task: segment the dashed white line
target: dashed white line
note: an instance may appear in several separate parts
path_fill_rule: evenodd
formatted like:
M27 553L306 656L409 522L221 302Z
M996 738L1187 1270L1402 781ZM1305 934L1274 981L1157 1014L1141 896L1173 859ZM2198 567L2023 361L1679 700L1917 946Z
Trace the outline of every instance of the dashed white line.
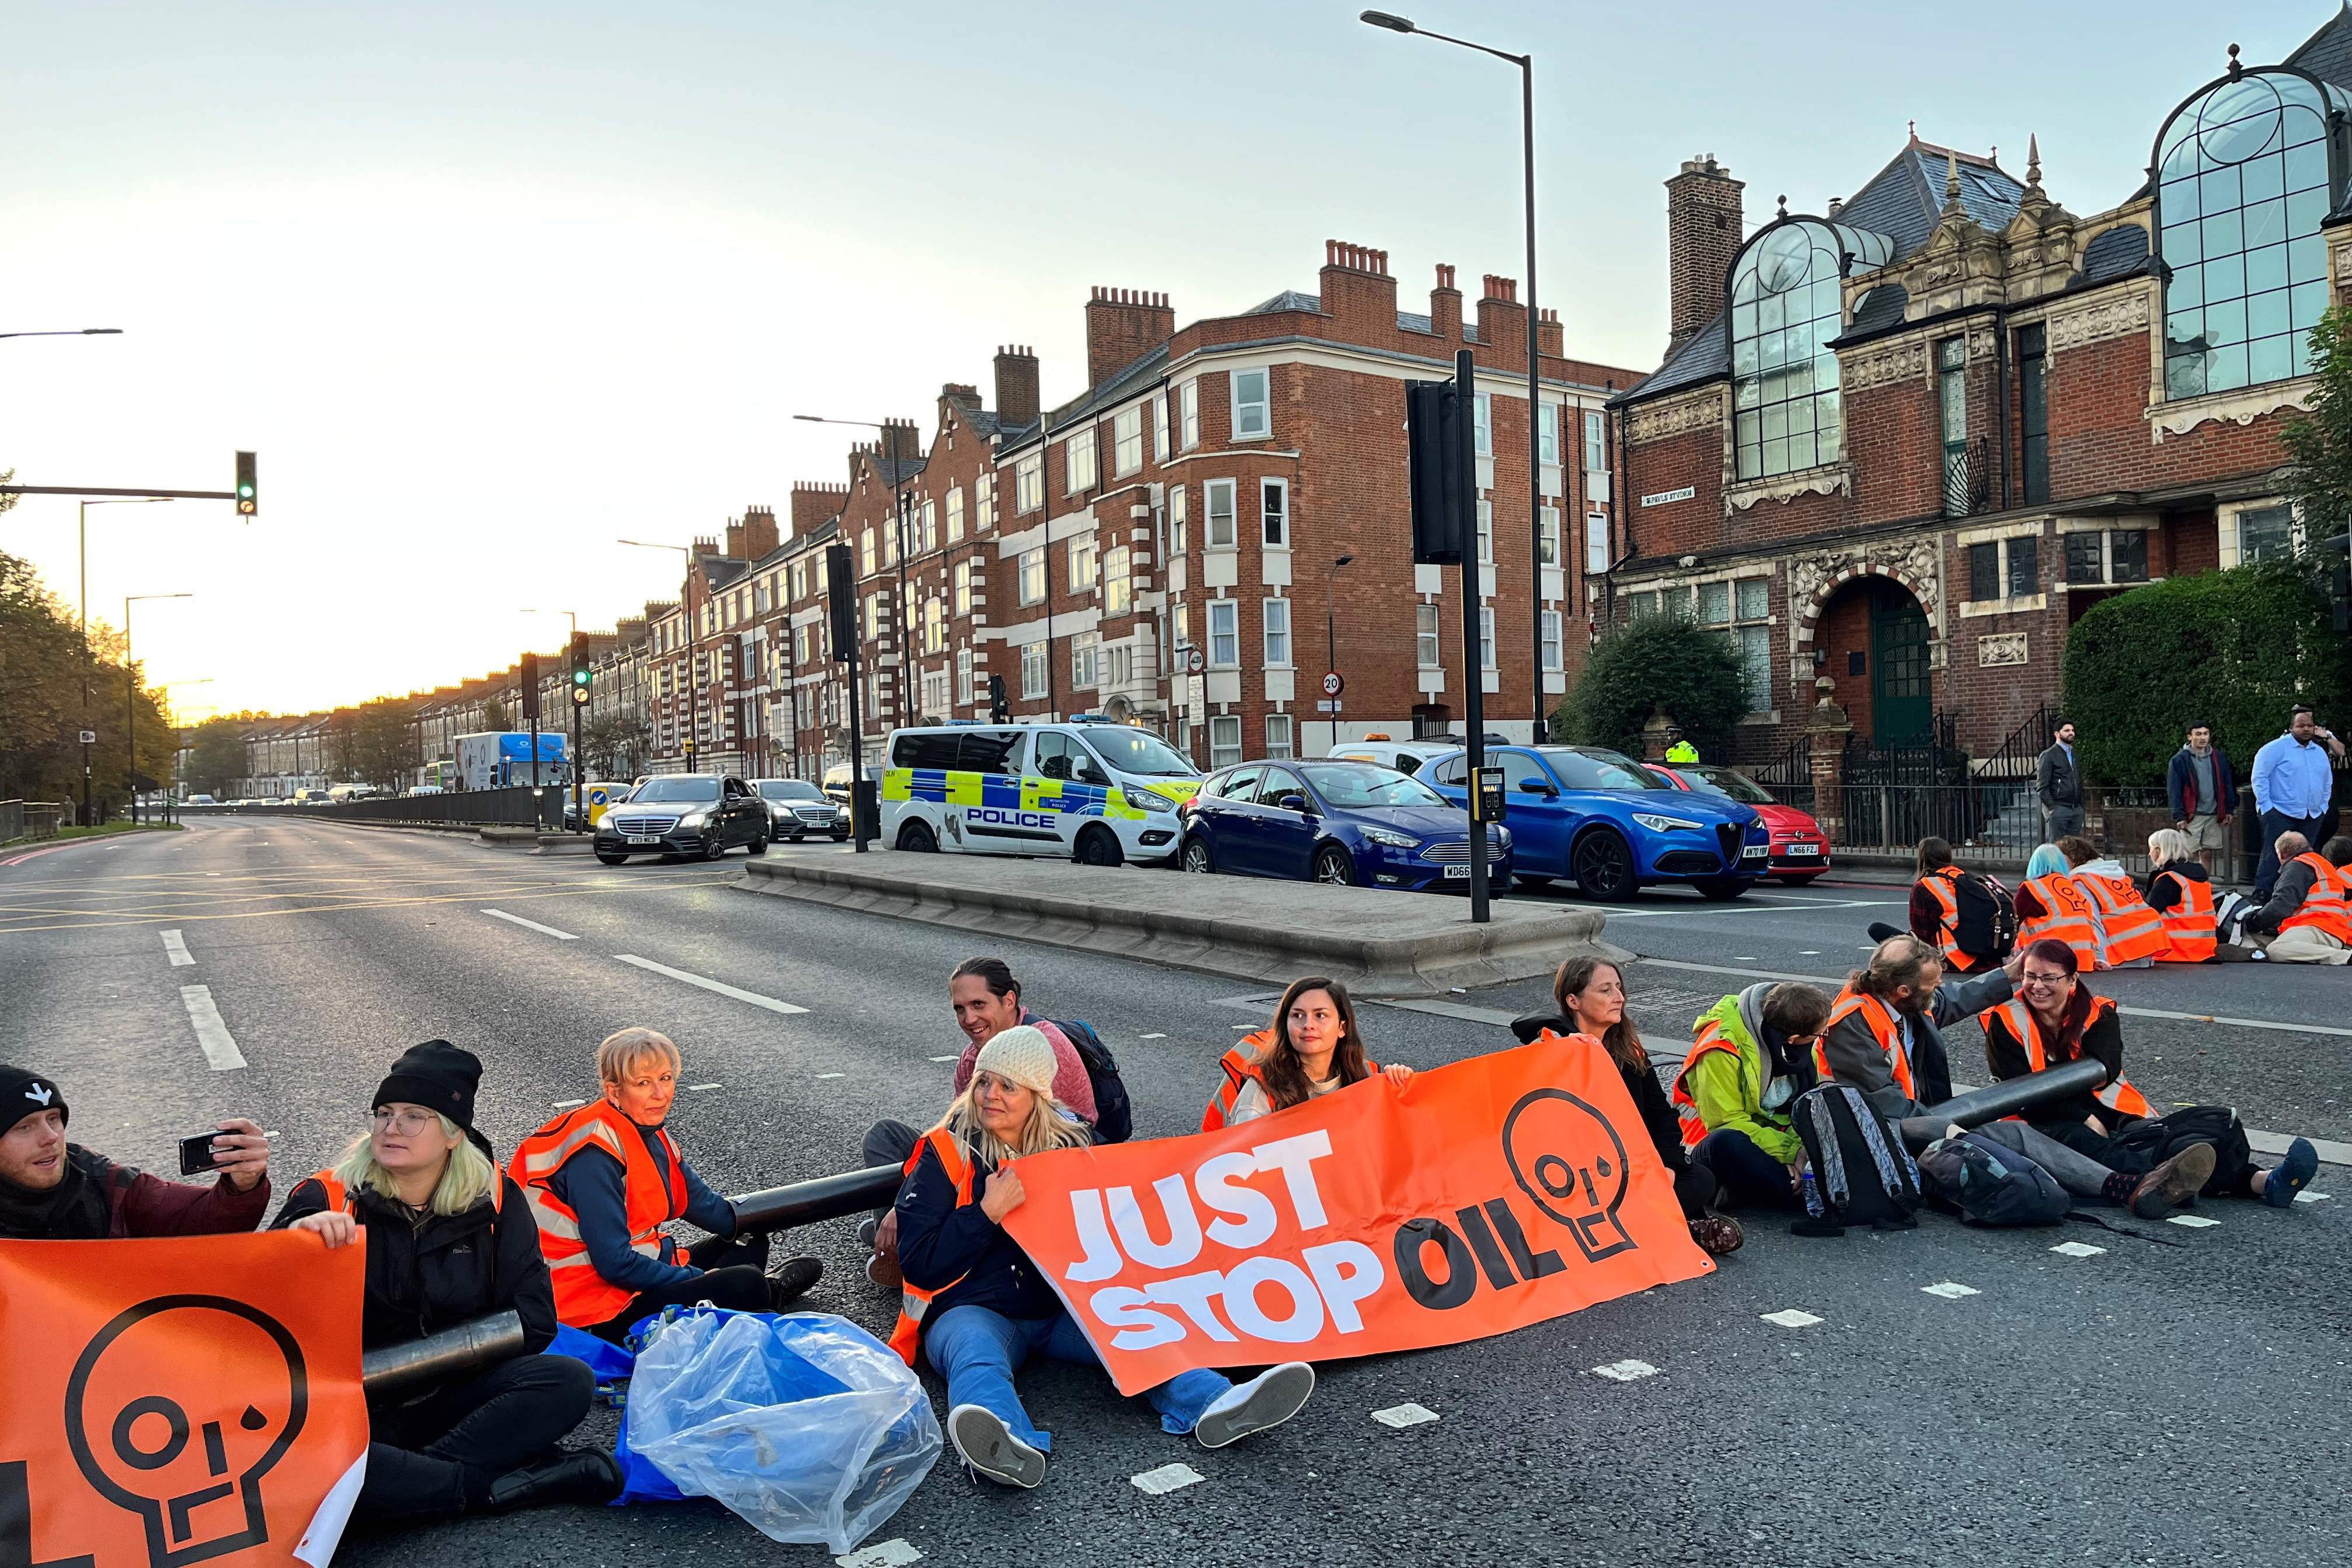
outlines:
M1398 1405L1370 1412L1371 1419L1387 1426L1400 1429L1417 1425L1434 1422L1440 1419L1438 1414L1416 1403L1408 1402Z
M479 912L562 941L579 941L576 935L494 908L484 908Z
M688 1085L688 1092L700 1092L719 1089L724 1086L715 1082Z
M589 1103L584 1100L571 1100L561 1101L553 1102L552 1109L564 1110L576 1108Z
M1147 1494L1162 1495L1202 1480L1203 1477L1189 1466L1180 1463L1173 1463L1130 1477L1131 1484Z
M2183 1214L2169 1216L2168 1223L2189 1228L2207 1228L2218 1226L2221 1222L2200 1215Z
M896 1538L834 1558L837 1568L900 1568L921 1560L924 1554L903 1538Z
M1138 1037L1145 1040L1167 1038L1166 1034L1161 1032L1143 1034Z
M1613 1381L1627 1383L1655 1375L1658 1369L1644 1362L1629 1359L1591 1369L1593 1373Z
M1980 1294L1977 1289L1954 1282L1946 1281L1921 1288L1922 1292L1949 1300L1958 1300Z
M2076 1241L2069 1241L2052 1247L2049 1250L2053 1253L2067 1257L2081 1258L2101 1255L2107 1251L2104 1247Z
M2305 1190L2295 1194L2294 1202L2306 1204L2315 1204L2330 1200L2331 1194L2316 1191Z
M814 1075L818 1080L827 1080L844 1079L846 1075L840 1072L830 1072Z
M954 1062L961 1059L960 1054L950 1054L930 1057L929 1060L934 1063Z
M798 1015L806 1013L808 1009L735 987L718 981L671 967L636 955L625 953L613 955L618 961L782 1015Z
M195 962L186 946L181 931L174 929L161 931L162 942L172 967L193 965Z
M1801 1310L1789 1309L1759 1315L1762 1321L1786 1328L1800 1328L1816 1325L1824 1321L1820 1317Z
M181 987L183 999L199 1044L213 1070L232 1070L245 1068L247 1064L224 1021L207 986L199 984Z

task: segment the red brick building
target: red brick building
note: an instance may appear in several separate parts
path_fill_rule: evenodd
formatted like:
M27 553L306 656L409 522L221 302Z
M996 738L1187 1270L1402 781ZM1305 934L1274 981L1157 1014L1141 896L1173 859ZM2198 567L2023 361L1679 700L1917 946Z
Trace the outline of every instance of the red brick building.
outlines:
M2147 117L2154 149L2148 183L2089 216L2076 216L2050 194L2032 142L2021 180L1992 158L1911 141L1846 199L1812 215L1786 208L1743 237L1741 184L1710 155L1691 161L1668 183L1673 334L1661 368L1612 403L1622 424L1623 510L1610 574L1593 585L1595 616L1621 619L1676 607L1723 631L1747 663L1753 711L1738 751L1754 761L1791 743L1821 697L1834 698L1861 736L1885 745L1926 738L1948 718L1961 744L1981 758L2055 698L2067 628L2095 602L2137 584L2290 548L2296 522L2279 489L2280 428L2311 393L2305 334L2352 275L2352 227L2340 226L2351 163L2352 14L2340 13L2279 67L2230 69Z

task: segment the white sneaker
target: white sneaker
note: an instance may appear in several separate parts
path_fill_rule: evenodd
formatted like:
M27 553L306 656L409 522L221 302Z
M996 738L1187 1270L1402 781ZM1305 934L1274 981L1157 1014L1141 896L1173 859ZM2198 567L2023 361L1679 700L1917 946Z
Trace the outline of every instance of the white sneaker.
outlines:
M1286 1422L1306 1405L1314 1390L1315 1373L1310 1364L1297 1362L1278 1365L1220 1395L1204 1409L1194 1428L1194 1435L1204 1447L1214 1449Z
M966 1404L956 1406L950 1413L947 1424L948 1435L960 1457L976 1472L1003 1484L1025 1489L1037 1488L1045 1478L1046 1456L1014 1435L1002 1418L981 1405Z

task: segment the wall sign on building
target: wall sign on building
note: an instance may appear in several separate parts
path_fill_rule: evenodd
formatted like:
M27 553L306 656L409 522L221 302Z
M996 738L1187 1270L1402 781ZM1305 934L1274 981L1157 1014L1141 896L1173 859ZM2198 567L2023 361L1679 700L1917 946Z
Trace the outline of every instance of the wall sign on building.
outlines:
M1675 489L1643 495L1641 499L1641 505L1645 508L1693 499L1696 493L1696 486L1685 486Z

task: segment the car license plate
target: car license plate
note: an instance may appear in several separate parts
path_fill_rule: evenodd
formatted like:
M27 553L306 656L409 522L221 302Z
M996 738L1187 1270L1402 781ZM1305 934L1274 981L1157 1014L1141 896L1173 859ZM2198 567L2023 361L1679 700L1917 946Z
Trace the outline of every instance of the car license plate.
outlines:
M1814 844L1799 843L1789 845L1787 853L1793 858L1817 858L1821 852L1821 847Z
M626 837L626 842L635 845L650 845L656 844L660 841L656 836L646 835L632 835Z
M1472 869L1466 863L1458 865L1448 865L1443 868L1443 879L1468 879Z
M1748 845L1743 847L1742 854L1743 858L1766 858L1769 854L1769 845Z

